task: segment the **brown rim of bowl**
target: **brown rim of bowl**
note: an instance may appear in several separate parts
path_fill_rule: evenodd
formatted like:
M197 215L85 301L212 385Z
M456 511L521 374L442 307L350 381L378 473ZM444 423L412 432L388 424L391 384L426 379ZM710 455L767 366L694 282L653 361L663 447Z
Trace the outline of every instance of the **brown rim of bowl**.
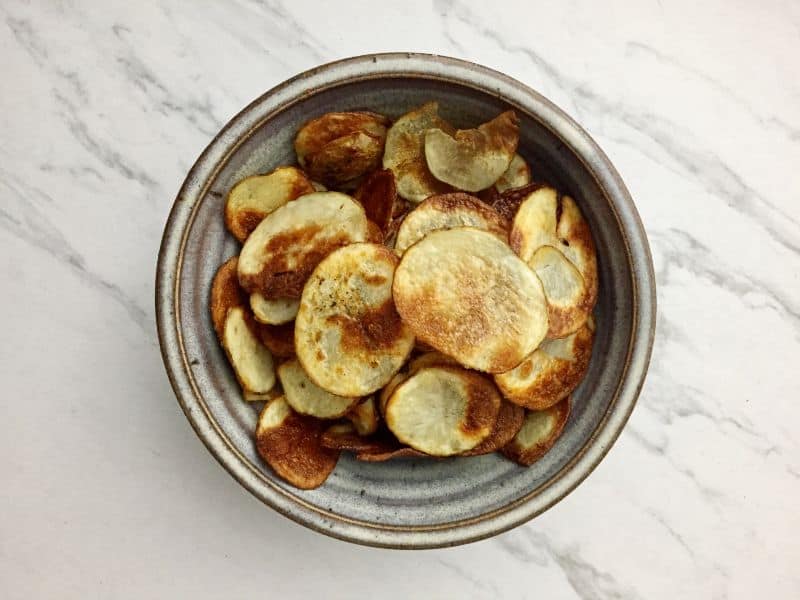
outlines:
M652 258L642 223L623 181L601 149L577 123L537 92L506 75L474 63L438 55L411 53L385 53L346 58L308 70L274 87L245 107L221 129L190 169L167 220L158 257L155 298L158 335L162 356L174 393L192 427L215 458L236 480L263 502L298 523L335 538L376 547L415 549L453 546L487 538L517 526L544 512L568 494L594 470L619 436L634 407L647 372L655 333L656 294ZM219 172L239 146L269 118L297 103L324 90L359 81L400 77L425 79L450 83L494 95L547 128L569 148L595 180L609 204L622 232L629 264L633 294L631 335L623 372L605 414L579 452L553 476L522 497L502 507L468 519L424 526L395 526L351 519L317 507L271 481L236 449L212 417L198 389L183 343L179 302L181 271L186 240L198 207Z

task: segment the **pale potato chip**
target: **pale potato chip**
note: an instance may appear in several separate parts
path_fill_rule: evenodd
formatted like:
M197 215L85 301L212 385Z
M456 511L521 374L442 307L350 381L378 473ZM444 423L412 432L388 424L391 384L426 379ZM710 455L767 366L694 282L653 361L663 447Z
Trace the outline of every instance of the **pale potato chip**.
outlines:
M533 190L520 205L512 224L510 243L516 253L544 278L545 292L554 295L548 298L550 321L549 338L559 338L573 333L584 324L596 302L598 282L595 249L590 230L574 201L565 195L559 202L558 193L552 187L544 186ZM563 261L549 249L537 254L544 245L556 250L569 261Z
M258 322L271 325L281 325L292 321L296 316L299 306L299 299L293 298L282 298L268 299L258 292L256 292L250 295L250 306L253 312L255 318Z
M219 341L223 341L225 322L229 309L244 306L246 302L246 298L239 285L237 274L237 267L238 257L234 256L221 265L217 271L212 283L210 299L210 310L213 325Z
M383 233L387 233L397 205L397 194L394 175L390 169L383 169L374 172L363 182L356 192L354 197L364 208L367 218L378 226Z
M461 454L464 456L475 456L487 454L500 450L513 440L522 427L525 417L525 409L503 399L495 425L490 435L474 448Z
M313 185L303 172L295 167L278 167L269 174L248 177L237 183L228 193L225 206L225 220L227 228L240 242L244 242L249 235L266 216L277 208L300 196L314 191Z
M451 187L437 180L429 171L425 159L424 140L426 129L437 128L447 133L454 133L455 129L438 115L438 102L429 102L399 118L388 131L383 159L383 167L392 170L395 176L397 192L401 197L413 203L418 203L431 195L443 193L451 191Z
M278 397L266 404L259 417L255 435L256 448L260 456L275 471L277 475L292 485L301 489L314 489L323 484L335 467L339 456L338 451L322 447L320 441L325 424L317 419L295 413L283 397Z
M398 372L413 348L414 340L412 332L402 321L395 308L392 296L392 284L397 258L389 249L377 244L361 243L339 248L318 264L304 288L296 323L295 337L297 356L310 377L321 387L340 396L365 396L381 388Z
M490 435L496 422L502 398L493 383L480 374L457 367L428 367L419 371L397 386L389 398L385 410L386 425L400 442L424 453L436 456L449 456L471 450Z
M508 240L509 223L492 208L473 196L460 192L451 193L431 196L419 204L415 209L408 213L399 228L394 248L398 254L402 254L405 250L432 231L468 226L484 230L494 235L504 242Z
M360 400L355 397L344 397L335 395L320 387L312 381L297 359L291 359L281 364L278 368L278 376L282 385L287 402L298 413L324 419L335 419L343 416Z
M369 396L356 404L345 416L351 423L359 435L364 436L374 433L378 428L379 421L378 414L374 397Z
M515 462L524 466L530 466L550 450L562 433L568 419L570 408L570 398L566 397L557 404L547 409L539 411L527 411L522 427L512 441L503 448L502 453Z
M254 331L257 326L243 307L237 306L228 310L225 322L222 343L240 385L246 393L255 394L263 394L272 390L276 380L272 354L261 342Z
M417 356L409 361L407 368L409 376L424 368L432 366L461 366L457 360L442 353L434 350L426 352Z
M460 190L471 192L477 192L493 185L506 171L515 155L519 139L518 116L512 111L506 111L494 119L481 125L476 129L458 130L454 134L435 128L428 129L425 134L424 151L428 168L435 178Z
M432 232L407 250L395 272L393 291L398 312L419 339L468 367L492 373L508 371L519 363L540 344L548 328L546 302L541 282L531 269L514 254L508 246L489 233L472 228L457 228Z
M365 241L368 234L368 225L363 207L349 196L336 192L318 192L305 195L280 207L265 218L247 239L240 254L238 265L239 283L250 293L258 292L266 298L299 298L308 277L320 261L334 249L355 242Z
M501 193L511 189L519 188L530 184L531 180L531 171L527 163L523 157L518 154L515 154L506 170L495 183L493 187L497 192Z
M380 391L378 395L378 407L381 415L385 415L385 408L389 398L397 386L408 378L409 374L404 372L400 372L393 376L385 386Z
M508 372L495 374L494 378L504 397L518 405L534 410L540 410L548 408L572 393L582 380L590 363L594 335L591 317L584 326L576 332L564 338L546 340L530 355L517 366Z

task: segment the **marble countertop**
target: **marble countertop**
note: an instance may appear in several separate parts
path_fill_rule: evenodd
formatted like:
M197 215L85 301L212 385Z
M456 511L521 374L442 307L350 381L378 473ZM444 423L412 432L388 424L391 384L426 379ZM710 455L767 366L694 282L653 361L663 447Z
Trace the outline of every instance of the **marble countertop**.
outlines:
M329 8L311 1L7 2L0 3L0 277L0 372L4 398L0 432L0 587L3 598L241 598L258 596L282 598L523 598L607 599L800 598L800 434L800 152L800 4L789 2L490 2L348 2ZM536 88L575 117L608 153L630 188L650 237L658 279L658 336L648 379L630 423L603 463L574 493L533 522L493 539L453 549L407 553L363 548L320 536L273 513L238 485L203 448L175 402L161 362L154 324L153 293L156 257L163 225L185 173L222 124L261 92L304 69L345 56L387 50L411 50L459 56L503 71Z

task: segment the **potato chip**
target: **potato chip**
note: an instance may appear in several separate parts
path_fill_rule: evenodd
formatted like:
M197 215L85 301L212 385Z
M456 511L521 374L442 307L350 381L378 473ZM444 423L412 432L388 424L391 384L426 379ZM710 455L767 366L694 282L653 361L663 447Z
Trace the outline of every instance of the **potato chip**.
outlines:
M513 440L522 427L525 417L525 409L503 399L495 425L490 435L474 448L461 454L464 456L475 456L487 454L500 450Z
M320 442L323 447L338 450L344 450L354 452L383 452L387 449L385 443L370 436L365 436L358 433L352 423L337 423L332 425L325 430L321 438Z
M507 245L489 233L472 228L457 228L432 232L407 250L395 272L393 291L398 312L418 338L470 368L493 373L507 371L518 364L540 344L548 328L546 302L542 285L531 269L516 256Z
M299 298L306 280L318 263L334 249L355 242L365 241L368 234L368 225L363 207L349 196L336 192L318 192L305 195L277 209L265 218L247 239L240 254L238 265L239 283L250 293L258 292L267 299L286 298Z
M345 416L355 428L356 432L362 436L370 435L378 429L379 421L378 414L374 397L369 396L356 404Z
M335 419L343 416L358 402L359 398L337 396L323 389L311 380L297 359L291 359L281 364L278 368L278 376L283 387L286 400L293 409L298 413L324 419Z
M495 192L490 199L482 198L483 200L488 202L498 213L510 222L512 222L517 213L522 202L534 191L544 186L544 184L538 183L532 183L518 188L508 189L501 193ZM494 188L489 189L494 191Z
M276 381L272 354L261 342L254 332L257 326L243 307L237 306L229 309L226 317L223 334L222 343L240 385L246 393L263 394L271 391Z
M250 295L250 306L253 312L255 318L258 322L271 325L281 325L292 321L296 316L299 306L299 299L293 298L283 298L267 299L261 294L256 292Z
M274 357L281 358L289 358L295 356L294 337L294 323L291 322L280 325L274 325L258 324L258 335L260 340L270 351Z
M548 408L573 392L582 380L590 363L594 334L591 318L580 330L564 338L547 340L516 367L508 372L496 374L494 378L504 397L518 405L534 410L540 410Z
M246 297L238 282L237 271L238 257L234 256L221 265L217 271L213 280L211 290L210 307L212 322L219 341L223 341L225 322L229 308L246 306Z
M356 459L363 462L383 462L397 458L416 458L429 457L429 455L407 446L400 446L395 448L377 449L372 448L362 450L356 453Z
M531 171L527 163L523 157L518 154L515 154L506 170L495 183L493 187L497 192L502 193L508 190L522 187L531 183Z
M442 353L434 350L435 351L429 351L417 356L409 361L407 369L409 376L424 368L432 366L461 366L457 360Z
M522 427L512 441L503 448L502 453L507 457L523 466L530 466L550 450L562 433L568 419L570 408L570 398L566 397L557 404L547 409L539 411L527 411Z
M429 367L420 370L396 387L389 398L385 408L386 425L400 442L424 453L436 456L449 456L470 450L487 438L494 427L500 407L501 397L493 383L480 374L455 367Z
M283 397L279 397L266 404L259 417L255 435L256 448L260 456L275 471L277 475L295 487L302 489L314 489L323 484L335 467L339 456L339 452L321 446L320 441L325 423L316 419L295 413Z
M409 374L405 372L400 372L393 376L385 386L380 391L378 395L378 407L381 415L385 415L385 408L388 401L395 388L409 377Z
M519 140L518 118L513 111L506 111L494 119L481 125L476 129L459 130L452 134L441 129L431 128L425 132L424 153L429 170L435 178L460 190L471 192L477 192L491 186L507 171L515 154Z
M438 102L429 102L399 118L388 131L383 159L383 168L391 169L394 174L398 193L402 198L416 204L431 195L444 193L453 190L450 186L439 181L430 173L425 158L424 141L426 129L437 128L447 133L454 133L455 129L438 115Z
M371 174L357 190L354 197L364 208L367 218L378 226L383 233L387 233L397 205L397 193L394 176L390 169L382 169Z
M399 254L432 231L468 226L484 230L507 242L510 223L491 208L475 197L465 193L456 192L431 196L422 202L413 210L407 214L398 231L394 248Z
M234 185L228 194L225 206L225 220L227 228L242 243L264 218L275 209L300 196L315 191L312 183L300 169L290 167L280 167L268 174L248 177Z
M296 322L295 336L297 356L310 377L321 387L340 396L365 396L381 388L398 372L413 348L414 338L412 332L402 321L395 308L392 296L392 282L398 258L382 245L363 243L344 247L333 252L318 265L305 286Z

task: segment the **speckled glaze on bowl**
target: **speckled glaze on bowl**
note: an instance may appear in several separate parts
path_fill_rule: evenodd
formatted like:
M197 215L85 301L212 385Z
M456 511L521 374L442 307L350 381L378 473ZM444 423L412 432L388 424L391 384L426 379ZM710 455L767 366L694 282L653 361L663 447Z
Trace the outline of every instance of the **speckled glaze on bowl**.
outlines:
M190 423L214 456L238 481L262 501L293 520L333 537L368 545L403 548L451 546L491 536L525 522L555 504L583 480L602 459L620 433L633 408L647 370L654 335L655 299L653 268L647 240L634 205L617 172L593 140L563 112L533 90L500 73L463 61L438 56L402 53L363 56L328 64L296 76L258 98L225 126L192 167L175 202L164 233L157 267L156 306L161 351L174 391ZM410 459L361 464L345 453L325 485L313 491L300 491L279 480L257 455L252 438L260 405L245 403L212 329L208 307L210 284L217 267L240 247L223 225L223 201L233 182L295 161L291 143L300 123L328 111L366 108L395 117L428 100L439 100L442 114L457 126L472 127L511 107L521 118L520 152L531 164L536 177L547 179L575 197L589 221L597 244L600 274L600 295L596 313L598 325L593 357L587 377L574 395L573 410L563 436L544 458L528 469L519 467L498 455L437 461Z

